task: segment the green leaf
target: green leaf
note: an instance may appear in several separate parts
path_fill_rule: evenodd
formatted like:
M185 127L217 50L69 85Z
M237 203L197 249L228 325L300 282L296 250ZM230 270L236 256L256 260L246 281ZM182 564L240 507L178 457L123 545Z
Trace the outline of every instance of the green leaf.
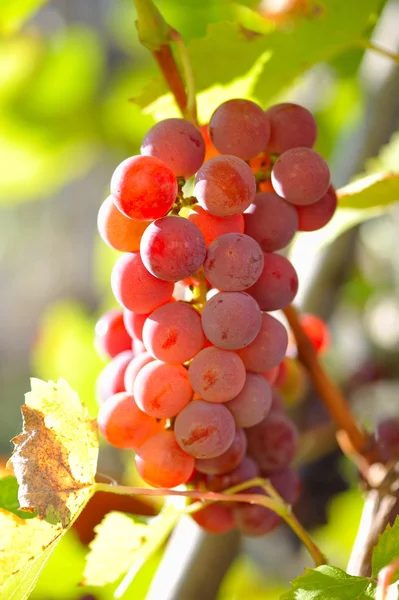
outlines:
M307 569L305 574L295 579L292 583L293 589L281 596L281 600L371 600L375 598L375 593L376 585L374 581L368 578L355 577L349 575L344 571L336 567L325 565L315 569Z
M122 513L114 512L108 513L100 524L96 528L96 536L91 544L84 573L84 585L100 586L117 580L129 570L138 571L145 562L165 541L181 515L181 511L175 503L167 502L160 514L156 517L149 519L147 523L136 520Z
M356 180L338 191L340 208L363 209L387 206L399 200L399 173L379 173Z
M6 0L2 2L0 9L0 36L12 34L20 28L26 20L32 16L38 9L46 3L46 0Z
M18 483L16 477L7 477L0 480L0 507L18 516L23 519L27 519L34 518L37 514L19 510L18 489Z
M389 523L385 530L380 536L372 554L372 573L373 577L377 577L381 569L391 563L397 558L399 557L399 515L392 527ZM399 573L394 580L395 582L399 577Z

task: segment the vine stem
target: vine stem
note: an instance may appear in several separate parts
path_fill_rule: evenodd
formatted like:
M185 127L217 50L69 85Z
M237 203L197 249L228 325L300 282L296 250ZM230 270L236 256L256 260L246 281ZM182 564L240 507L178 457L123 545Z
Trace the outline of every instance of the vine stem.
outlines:
M366 39L362 39L359 41L359 45L364 48L374 51L383 56L392 60L399 65L399 55L389 50L382 47L378 44Z

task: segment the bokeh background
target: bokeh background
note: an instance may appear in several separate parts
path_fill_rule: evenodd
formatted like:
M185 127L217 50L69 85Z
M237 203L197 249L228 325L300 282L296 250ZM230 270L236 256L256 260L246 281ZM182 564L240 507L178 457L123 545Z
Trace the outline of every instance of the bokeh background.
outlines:
M137 153L144 133L157 118L171 115L169 101L144 112L130 99L140 94L157 68L149 52L139 45L134 25L135 13L132 0L51 0L19 30L17 21L0 21L0 175L0 452L3 464L12 450L9 441L20 429L20 407L31 376L54 380L63 376L79 393L92 414L96 416L95 380L104 363L93 349L93 327L100 314L114 304L108 278L116 255L100 241L96 231L97 210L108 193L109 179L116 165L127 156ZM320 236L311 233L295 242L291 256L302 280L298 303L325 318L331 329L333 345L325 360L332 374L344 386L364 424L370 427L383 416L399 416L399 210L394 206L390 212L350 229L326 249L320 250ZM335 186L340 187L357 174L387 169L399 172L399 69L395 63L372 52L359 49L348 51L326 63L316 65L277 98L256 98L265 106L282 99L301 102L315 113L320 130L317 148L331 165ZM338 566L345 566L361 512L361 498L352 469L335 449L332 434L323 448L322 442L314 465L303 467L304 495L298 511ZM268 540L243 541L219 591L218 600L274 600L308 561L289 534L282 530ZM111 587L100 591L77 588L83 567L85 545L92 535L92 528L104 509L104 497L63 541L48 564L32 598L44 600L111 599ZM231 0L159 0L157 4L166 18L188 41L203 36L209 23L240 17ZM399 49L399 2L392 0L385 3L372 37L394 51ZM251 97L245 82L233 82L231 86L217 86L200 98L200 115L205 120L221 100L237 96ZM100 469L124 481L134 481L131 456L103 448ZM299 423L305 431L326 421L310 391L292 407ZM140 573L125 598L143 599L161 556L156 556ZM132 503L120 509L152 514L158 506Z

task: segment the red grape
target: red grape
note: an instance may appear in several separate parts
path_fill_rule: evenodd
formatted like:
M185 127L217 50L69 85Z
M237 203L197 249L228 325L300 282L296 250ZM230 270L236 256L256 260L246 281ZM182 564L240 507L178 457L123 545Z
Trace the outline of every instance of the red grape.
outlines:
M274 385L278 375L280 366L278 365L271 369L266 371L260 374L269 382L269 383L272 387Z
M218 403L227 401L232 399L240 392L244 385L246 376L244 364L236 353L224 350L214 347L209 347L200 351L195 357L189 367L189 379L194 390L199 396L205 400Z
M204 272L206 277L215 288L225 291L242 291L254 284L261 274L263 267L263 253L261 248L257 242L247 235L235 233L227 233L220 236L211 243L208 248L204 265Z
M132 346L132 340L125 328L123 320L123 311L116 309L104 313L97 322L95 328L95 345L99 352L106 357L113 358L121 352L130 349Z
M294 148L285 152L278 158L273 167L271 177L272 184L277 194L293 204L298 205L309 205L314 203L321 199L327 192L330 182L330 172L327 164L321 156L309 148Z
M133 358L133 354L132 350L126 350L113 358L103 369L98 376L96 384L96 394L99 404L101 404L115 394L125 391L124 382L124 376L128 365Z
M219 503L213 503L191 514L192 517L206 532L219 534L226 533L235 527L235 521L234 521L232 509Z
M384 461L395 460L399 458L399 418L387 418L379 423L377 427L377 436L378 446L381 452L381 456Z
M233 442L235 434L235 425L234 420L230 412L221 404L213 404L200 400L196 400L188 404L177 416L175 422L175 434L177 442L184 451L196 458L214 458L226 452Z
M151 312L159 306L168 302L172 295L174 287L173 282L169 282L160 280L147 271L142 261L139 253L128 253L119 257L114 266L111 277L111 286L116 300L125 308L131 311L143 314Z
M301 490L301 481L296 471L290 467L287 467L281 470L271 473L269 478L272 485L280 495L284 501L291 505L295 504L299 497ZM265 474L266 478L269 475Z
M208 475L206 478L206 484L208 489L212 491L219 492L253 479L259 476L259 468L255 461L250 456L245 456L239 465L234 469L228 473L215 475Z
M281 522L281 518L271 510L261 505L245 503L237 503L233 509L233 513L236 526L244 535L251 536L259 536L268 534L277 528ZM261 488L256 488L251 490L252 493L264 494Z
M172 207L176 198L178 188L175 176L171 170L163 161L151 156L134 156L124 160L116 169L111 180L111 193L118 209L127 217L140 220L151 220L164 216Z
M261 311L256 301L248 294L244 292L219 292L208 301L205 305L202 314L202 324L203 330L207 338L216 346L221 348L233 350L242 348L251 343L259 333L262 321L262 316ZM251 291L255 286L250 287Z
M141 155L153 156L162 160L173 172L177 176L183 177L187 179L194 175L201 166L204 160L205 154L205 144L201 134L191 122L181 118L169 118L157 123L148 131L143 140L141 150Z
M143 352L131 360L128 365L125 371L124 378L124 386L126 391L133 394L134 384L135 380L140 370L146 365L153 361L155 359L147 352Z
M254 201L244 213L245 227L245 233L256 240L264 252L270 252L284 248L291 240L297 231L298 225L298 216L295 207L273 192L263 192L256 195Z
M136 450L152 436L162 431L165 425L165 421L158 421L140 410L137 405L133 396L125 392L121 392L110 397L100 408L98 416L98 426L101 433L108 443L119 448L130 448Z
M144 323L143 334L144 343L148 351L156 358L168 363L183 363L193 358L205 346L205 337L202 329L201 318L198 312L188 304L181 302L176 302L163 305L150 314Z
M285 414L285 405L280 393L274 387L272 390L272 401L269 413L269 415L272 413L276 413Z
M158 360L154 360L143 366L137 374L134 383L134 394L138 407L149 415L156 418L171 418L177 415L189 402L193 394L189 381L187 370L181 365L173 365L164 363Z
M300 318L300 322L306 334L314 345L316 352L323 353L328 350L330 343L330 336L328 328L325 322L320 318L315 315L309 314L303 314Z
M145 321L149 314L139 314L125 309L123 312L123 319L125 327L130 336L139 340L143 342L142 332Z
M103 203L99 210L97 223L100 236L105 243L112 248L124 252L133 252L139 250L142 235L149 223L128 218L116 207L112 196L109 196Z
M269 121L265 114L259 106L251 101L243 99L232 99L221 104L212 115L209 125L209 132L213 145L223 154L228 154L236 156L244 160L247 160L257 155L265 149L269 139L270 133L270 126Z
M194 458L182 450L176 441L173 431L166 430L153 436L142 445L136 455L136 465L139 475L149 484L156 487L162 487L173 488L179 485L186 483L190 478L194 468Z
M247 346L237 351L238 355L241 357L247 370L259 373L262 373L271 369L278 365L284 357L287 349L288 341L288 337L287 332L283 324L272 316L266 313L262 313L262 319L260 331L255 339Z
M272 401L272 394L270 386L266 380L260 375L251 373L247 373L246 380L243 388L238 395L226 404L227 408L231 411L234 417L237 427L242 427L246 428L251 427L261 422L266 416L270 409Z
M295 456L298 440L298 433L294 423L283 414L273 411L262 422L247 430L248 448L248 452L257 462L263 471L271 472L279 470L289 465Z
M270 154L275 153L280 154L292 148L299 147L304 147L313 148L317 135L317 124L312 114L305 108L297 104L289 103L281 103L273 106L265 112L270 124L270 137L267 146L267 150Z
M213 215L205 210L200 205L196 205L191 208L187 218L196 225L201 231L205 239L206 247L208 247L213 240L226 233L244 233L244 216L241 214L237 214L230 217L220 217Z
M302 206L296 206L298 218L298 231L314 231L322 228L332 219L337 207L337 197L334 187L330 185L325 195L319 200L313 204Z
M242 160L234 156L223 155L211 159L203 165L196 175L195 181L194 194L201 206L215 216L224 217L230 217L243 212L253 201L256 191L256 182L250 167Z
M197 459L195 463L195 467L198 472L212 475L213 474L217 474L226 473L236 468L240 464L244 457L246 452L247 442L243 429L238 428L235 433L234 440L227 450L222 454L214 458L204 459Z
M262 311L271 311L285 308L289 304L294 300L298 289L298 276L293 266L288 259L283 256L272 253L264 253L264 267L261 275L254 285L247 289L247 293L254 297L258 303Z

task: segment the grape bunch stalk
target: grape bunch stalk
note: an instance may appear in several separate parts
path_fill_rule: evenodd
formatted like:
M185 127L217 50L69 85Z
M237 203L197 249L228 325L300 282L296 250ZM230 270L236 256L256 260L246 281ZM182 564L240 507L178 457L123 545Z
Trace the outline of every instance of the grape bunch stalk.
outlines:
M99 209L98 228L104 242L122 253L114 265L111 278L112 292L122 308L109 311L99 319L94 335L99 352L111 359L98 378L97 391L100 407L98 422L102 435L113 446L134 450L137 471L149 485L170 488L186 484L190 489L220 491L258 477L267 477L285 502L292 504L299 494L300 482L291 465L296 453L298 432L275 385L286 369L288 336L283 323L268 312L284 309L295 299L299 281L293 265L279 251L288 245L297 231L312 231L323 227L333 216L337 202L327 163L313 149L318 129L311 112L296 104L279 104L264 112L256 103L240 98L221 103L206 126L199 129L183 118L169 118L151 127L143 141L140 155L127 158L116 168L111 181L111 194ZM281 518L265 507L246 503L209 504L192 515L205 530L217 533L236 527L247 535L263 535L278 527ZM185 183L193 177L193 196L185 196Z

